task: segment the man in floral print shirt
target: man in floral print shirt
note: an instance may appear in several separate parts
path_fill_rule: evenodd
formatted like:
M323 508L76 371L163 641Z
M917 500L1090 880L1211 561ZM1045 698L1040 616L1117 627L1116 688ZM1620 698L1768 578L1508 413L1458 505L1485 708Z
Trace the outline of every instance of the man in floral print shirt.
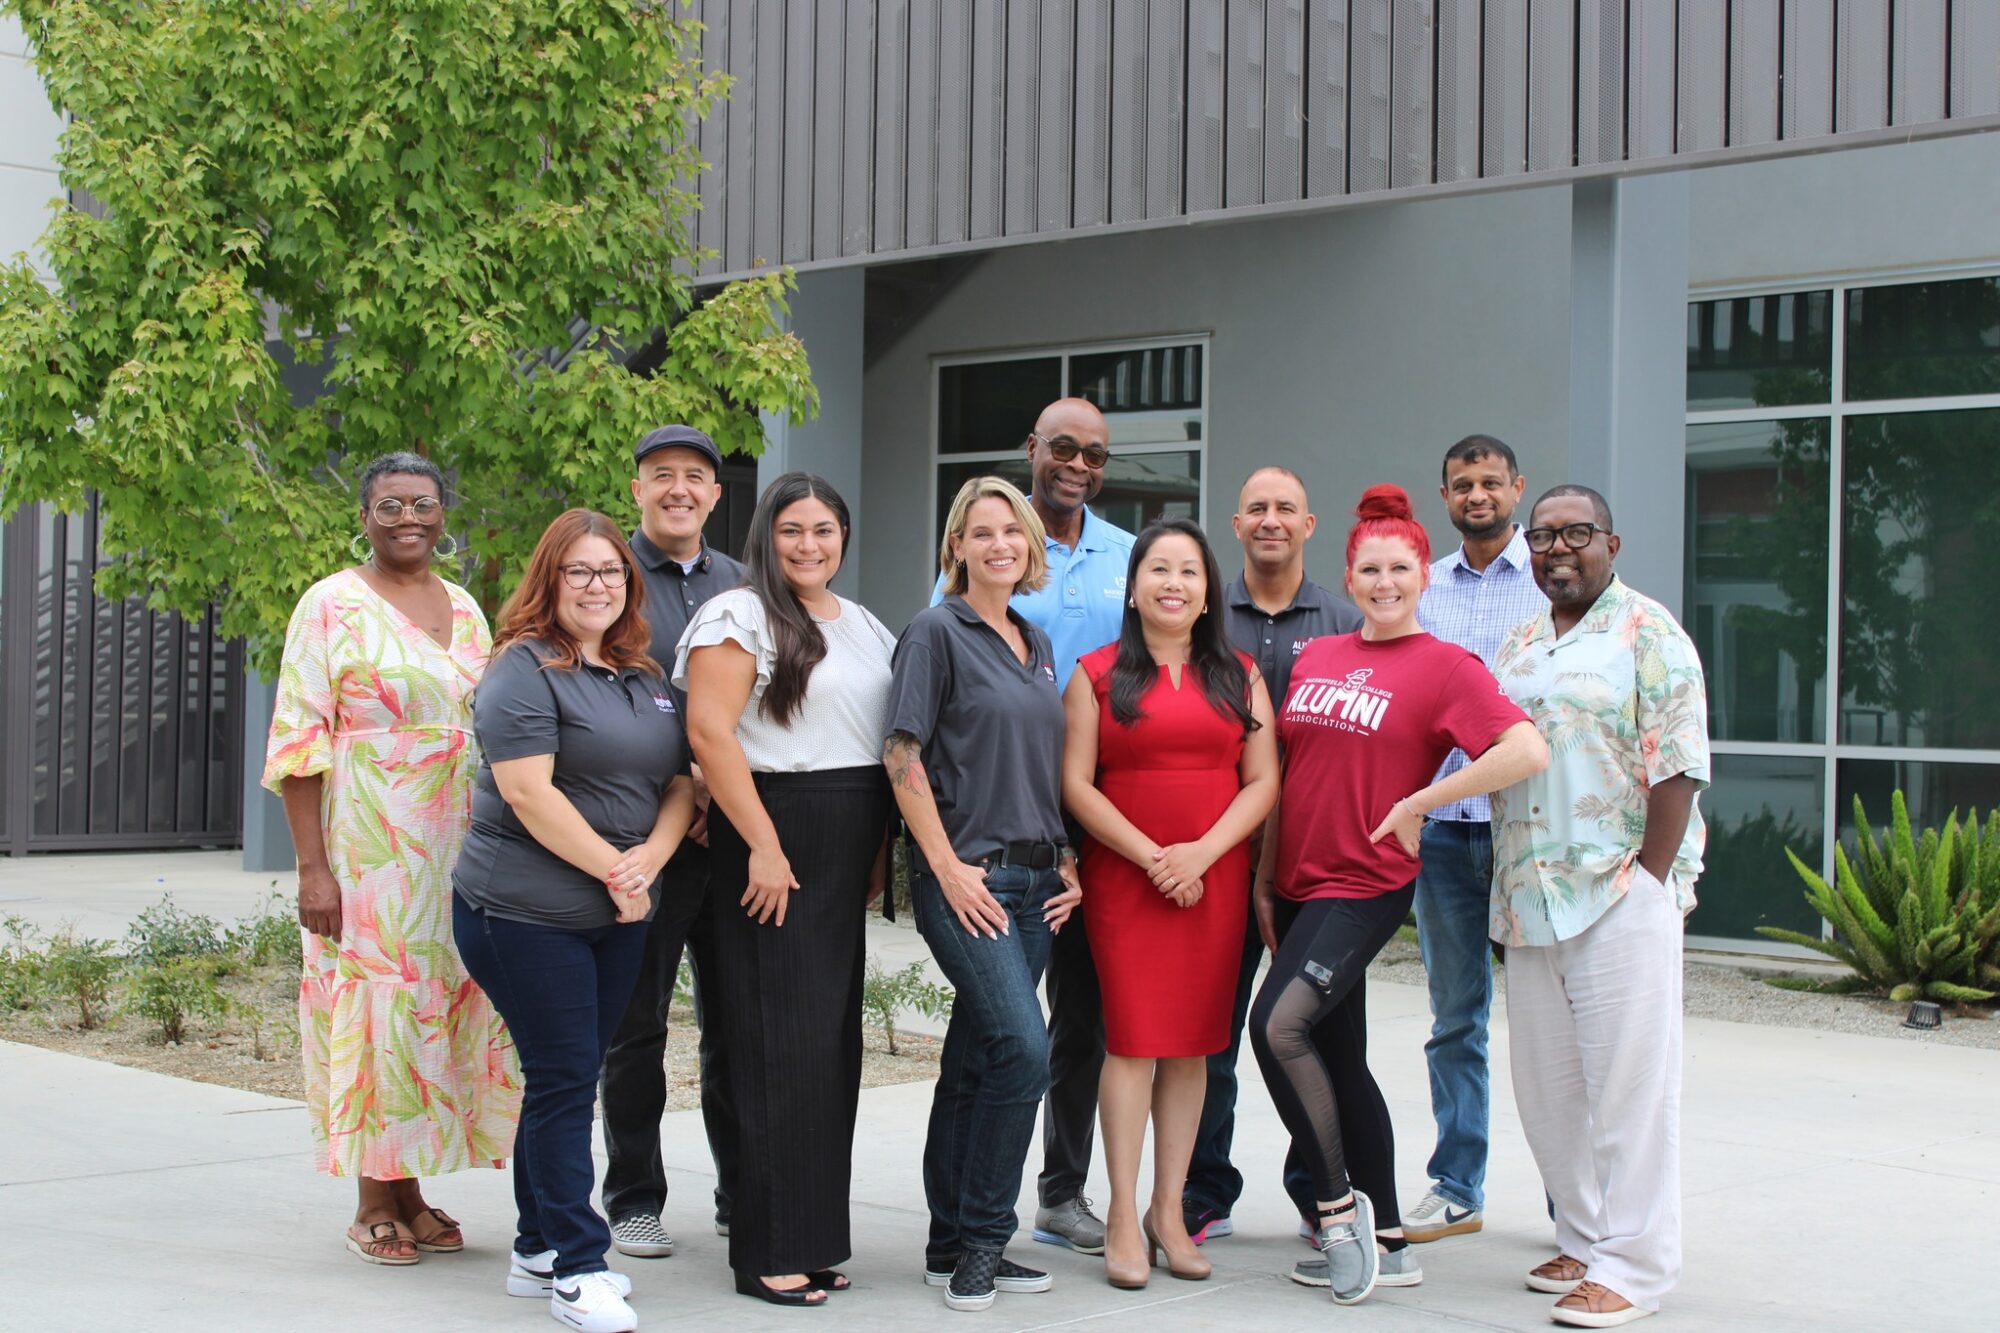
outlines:
M1552 1312L1557 1323L1609 1328L1652 1314L1681 1269L1679 1119L1682 1049L1682 921L1692 906L1705 832L1695 802L1710 776L1704 680L1694 645L1664 607L1626 587L1611 570L1620 545L1606 501L1587 487L1565 484L1538 499L1526 534L1533 572L1551 607L1510 634L1493 663L1500 685L1534 720L1552 752L1548 770L1493 795L1495 877L1491 937L1507 946L1508 1009L1516 1106L1553 1205L1560 1254L1528 1274L1531 1288L1565 1293Z

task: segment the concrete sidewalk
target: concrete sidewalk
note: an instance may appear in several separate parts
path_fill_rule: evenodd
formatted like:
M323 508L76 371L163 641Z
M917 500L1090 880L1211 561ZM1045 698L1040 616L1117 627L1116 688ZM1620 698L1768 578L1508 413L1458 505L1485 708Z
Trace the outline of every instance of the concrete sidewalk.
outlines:
M467 1173L438 1181L432 1197L466 1223L469 1250L402 1270L363 1267L340 1247L352 1189L307 1169L303 1111L295 1104L13 1045L0 1046L0 1235L20 1280L0 1284L0 1327L347 1330L381 1321L423 1330L554 1327L540 1302L510 1300L502 1293L512 1202L504 1172ZM1686 1275L1658 1328L1990 1328L1994 1305L1993 1218L2000 1209L2000 1056L1990 1051L1695 1020L1689 1024L1684 1134ZM1244 1328L1337 1322L1385 1330L1443 1327L1546 1329L1549 1298L1525 1291L1520 1274L1552 1252L1540 1189L1512 1107L1504 1021L1494 1024L1494 1150L1486 1231L1424 1247L1425 1282L1343 1311L1282 1276L1305 1253L1277 1181L1284 1136L1246 1053L1236 1158L1250 1183L1233 1236L1208 1245L1216 1276L1198 1285L1158 1276L1143 1293L1108 1288L1100 1263L1019 1239L1015 1255L1057 1273L1053 1293L1005 1297L966 1327ZM711 1174L697 1113L670 1114L663 1129L674 1189L665 1220L681 1247L668 1261L624 1260L644 1327L916 1327L958 1323L918 1276L927 1221L918 1169L930 1089L911 1084L863 1093L853 1172L854 1290L818 1314L775 1310L732 1294L724 1241L709 1228ZM219 854L178 857L82 857L0 862L0 909L111 935L164 888L185 906L232 918L261 898L271 877L228 872ZM1378 983L1370 1001L1375 1066L1403 1138L1399 1175L1414 1203L1431 1134L1422 1044L1429 1023L1421 990ZM922 952L913 931L877 925L869 945L891 963ZM1032 1169L1019 1206L1032 1217ZM1100 1164L1090 1192L1104 1198Z

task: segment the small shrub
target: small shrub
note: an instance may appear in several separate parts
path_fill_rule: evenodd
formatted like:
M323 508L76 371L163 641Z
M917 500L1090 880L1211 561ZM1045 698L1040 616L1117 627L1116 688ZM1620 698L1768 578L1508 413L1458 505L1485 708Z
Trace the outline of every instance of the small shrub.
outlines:
M41 960L40 969L44 994L76 1005L78 1026L86 1031L98 1027L107 1016L110 982L122 961L107 942L94 939L77 939L73 929L66 929L51 941Z
M273 880L274 890L259 908L241 919L224 934L223 943L225 950L239 957L251 967L283 965L293 970L299 969L303 962L303 943L295 907L282 893L276 891Z
M32 1009L41 1001L44 984L44 957L36 947L39 934L31 924L18 915L9 914L0 918L0 1008L9 1011Z
M183 911L173 903L172 894L167 894L157 903L140 912L128 930L126 940L128 958L138 966L152 966L179 958L212 957L224 953L226 948L220 923L208 915Z
M1955 810L1942 829L1913 833L1902 791L1893 793L1891 823L1886 838L1878 842L1859 798L1855 798L1856 856L1851 862L1843 845L1835 848L1836 876L1831 886L1788 849L1786 854L1807 886L1806 901L1836 929L1834 940L1776 927L1757 927L1761 935L1830 955L1854 969L1860 986L1844 978L1824 984L1798 978L1782 979L1788 989L1877 989L1899 1002L1924 997L1953 1003L1992 1000L2000 983L2000 809L1991 813L1983 834L1975 811L1961 827Z
M225 968L219 959L212 957L179 957L137 968L129 978L125 1008L155 1023L164 1042L179 1043L184 1039L189 1020L202 1020L212 1025L224 1021L234 1006L218 984Z
M910 1009L932 1019L948 1018L956 993L948 986L932 983L925 979L923 962L917 961L895 972L888 972L872 954L868 960L864 981L863 1008L885 1032L889 1054L898 1054L894 1022L898 1011Z
M680 957L674 982L671 1004L676 1005L692 1005L694 1000L694 977L690 950L684 948Z

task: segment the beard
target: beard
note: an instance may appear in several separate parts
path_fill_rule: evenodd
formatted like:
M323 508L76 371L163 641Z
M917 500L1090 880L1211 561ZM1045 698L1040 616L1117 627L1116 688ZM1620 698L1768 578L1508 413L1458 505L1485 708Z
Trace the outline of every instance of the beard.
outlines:
M1487 521L1477 522L1465 518L1455 517L1451 520L1454 527L1462 536L1475 539L1488 537L1507 529L1512 523L1512 511L1504 514L1499 514Z

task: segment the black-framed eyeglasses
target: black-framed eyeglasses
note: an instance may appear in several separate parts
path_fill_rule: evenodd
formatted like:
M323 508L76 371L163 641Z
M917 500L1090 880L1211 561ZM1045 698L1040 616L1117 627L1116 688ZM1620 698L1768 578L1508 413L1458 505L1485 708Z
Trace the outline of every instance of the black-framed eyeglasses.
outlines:
M1589 545L1596 533L1603 532L1608 535L1610 530L1590 522L1579 522L1556 527L1527 528L1524 535L1530 550L1537 553L1545 553L1552 549L1556 536L1560 535L1566 547L1573 551L1581 550Z
M423 524L434 524L440 520L443 508L442 502L433 497L425 496L408 503L396 497L384 497L371 507L371 511L379 523L385 526L394 525L403 521L406 513L417 522Z
M561 572L565 582L570 588L580 590L587 589L593 580L600 581L608 590L623 587L629 579L630 569L624 562L597 567L582 564L562 565Z
M1100 469L1106 465L1110 456L1109 448L1101 444L1083 444L1063 435L1049 437L1036 433L1031 433L1031 438L1041 443L1058 463L1066 463L1081 455L1086 466L1095 469Z

